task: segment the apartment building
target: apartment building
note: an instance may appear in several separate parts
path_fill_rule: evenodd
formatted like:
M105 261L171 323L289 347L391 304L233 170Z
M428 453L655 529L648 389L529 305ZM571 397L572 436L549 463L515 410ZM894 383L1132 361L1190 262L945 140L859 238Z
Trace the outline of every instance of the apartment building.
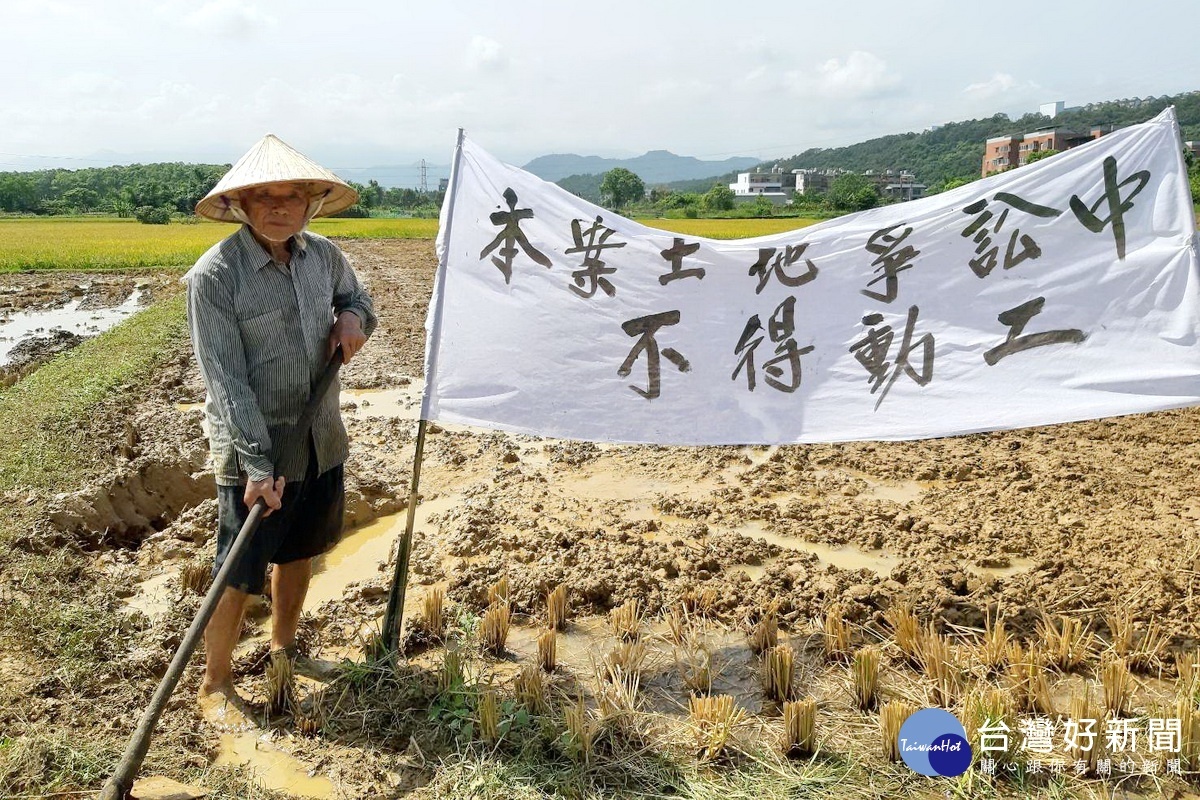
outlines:
M889 197L901 201L908 201L922 197L927 187L924 183L918 183L914 174L905 170L886 169L881 171L868 170L862 174L873 183L881 197Z
M894 198L900 201L907 201L922 197L927 189L926 185L917 181L915 174L905 170L888 169L878 171L869 169L861 174L871 182L880 196ZM843 174L850 174L849 170L835 169L795 169L791 171L795 178L795 190L797 194L826 192L835 178Z
M827 191L830 183L835 177L846 172L845 170L835 169L795 169L791 171L795 177L795 190L797 194L816 193Z
M760 168L753 172L739 173L737 181L728 185L736 197L764 195L783 195L783 177L782 172L776 171L763 172Z
M1029 154L1047 150L1064 151L1101 137L1115 128L1111 124L1091 128L1088 132L1082 133L1063 128L1047 128L1028 133L991 138L986 141L981 171L982 176L1027 164Z
M789 202L789 193L784 190L782 171L777 168L765 172L760 167L753 172L739 173L737 182L728 184L734 195L734 199L736 203L754 202L760 197L771 201L774 205L781 206Z

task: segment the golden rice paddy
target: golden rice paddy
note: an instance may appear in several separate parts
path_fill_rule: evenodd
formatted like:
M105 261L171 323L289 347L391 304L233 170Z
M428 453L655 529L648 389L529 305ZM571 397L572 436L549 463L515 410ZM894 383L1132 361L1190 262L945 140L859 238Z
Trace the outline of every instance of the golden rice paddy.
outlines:
M188 266L214 244L235 230L232 224L205 222L190 224L147 225L131 220L111 218L21 218L0 218L0 272L48 269L92 270ZM348 238L432 238L436 235L437 219L319 219L310 226L312 230L325 236Z
M147 225L129 219L56 217L52 218L0 218L0 272L52 269L91 270L189 266L214 243L233 232L234 225L203 221L190 224ZM757 237L805 227L817 220L764 218L760 219L696 219L691 220L643 219L641 223L672 232L718 239ZM343 238L433 238L437 235L437 219L348 219L316 219L310 229L325 236Z

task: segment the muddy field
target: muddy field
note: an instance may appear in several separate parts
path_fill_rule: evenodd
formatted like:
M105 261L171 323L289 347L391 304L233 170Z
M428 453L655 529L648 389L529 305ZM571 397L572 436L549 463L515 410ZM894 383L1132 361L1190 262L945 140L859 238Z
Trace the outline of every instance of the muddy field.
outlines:
M649 707L667 717L685 718L687 697L662 613L704 596L707 643L720 667L716 685L752 712L770 715L758 689L756 664L744 645L747 625L775 603L783 636L806 658L798 679L824 702L829 722L854 713L844 692L845 668L835 674L819 658L821 619L836 603L862 643L884 637L886 610L904 602L945 633L965 634L1000 614L1017 636L1032 636L1042 615L1079 617L1104 642L1110 612L1130 611L1141 636L1153 622L1178 651L1196 646L1200 557L1200 411L1190 410L922 442L802 446L674 448L595 445L432 425L427 439L407 618L415 617L425 592L444 587L455 618L482 613L490 585L507 576L515 622L507 657L488 666L501 679L535 656L546 592L563 583L569 590L573 623L560 645L560 658L581 686L611 643L602 614L638 599L652 651L646 683ZM432 241L345 241L344 248L375 299L381 326L367 347L343 372L343 405L353 446L347 469L350 530L343 543L320 564L306 605L305 644L323 657L355 659L385 609L390 551L403 525L421 383L425 315L435 267ZM142 404L96 422L98 429L123 432L119 469L99 483L56 499L45 521L56 537L83 542L98 563L123 586L123 603L143 624L130 648L153 660L194 611L199 599L179 585L183 567L210 558L216 510L201 424L202 385L190 353L182 350ZM314 772L301 786L295 765L283 764L277 784L311 795L359 796L373 785L420 785L432 769L405 755L382 756L341 742L299 738L276 744ZM153 295L172 292L178 272L113 279L61 274L8 283L0 313L64 303L80 294L98 304L123 302L137 284ZM261 663L270 619L261 611L250 624L238 653L246 694L261 699ZM210 730L200 735L214 755L233 763L247 755L246 739ZM918 682L896 657L883 678L884 695L914 696ZM1166 696L1156 676L1137 684L1143 707ZM190 707L179 706L168 727L205 729ZM1065 675L1051 688L1063 701L1084 678ZM414 663L438 663L437 649L414 653ZM131 710L115 726L122 736L134 726ZM849 740L870 734L846 725Z
M160 272L134 273L96 273L83 274L18 273L5 276L0 287L0 387L10 385L36 369L55 355L71 348L153 301L156 296L174 291L177 276Z

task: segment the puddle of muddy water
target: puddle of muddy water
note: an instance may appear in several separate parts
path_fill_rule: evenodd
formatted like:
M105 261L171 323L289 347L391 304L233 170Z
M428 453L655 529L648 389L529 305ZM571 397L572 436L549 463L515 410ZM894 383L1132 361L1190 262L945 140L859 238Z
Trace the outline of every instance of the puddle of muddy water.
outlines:
M740 706L753 709L763 705L760 683L760 661L750 650L744 633L736 628L700 623L692 632L691 643L710 653L711 693L730 694ZM647 653L642 667L641 698L643 710L661 713L687 715L686 689L681 671L686 654L671 638L668 625L659 617L643 623L641 640ZM557 637L556 653L559 670L572 674L585 685L593 686L606 656L619 644L605 618L589 617L573 621ZM518 625L509 630L508 651L516 658L493 665L501 673L515 673L519 665L538 660L537 639L544 629L534 626ZM780 639L781 644L793 641L785 632Z
M750 538L756 538L778 546L786 550L813 553L823 562L845 570L867 569L885 578L901 560L882 551L863 551L850 546L833 547L778 534L767 530L765 523L758 520L751 520L733 529L737 533ZM742 565L737 568L749 572L754 579L765 570L765 566L757 567Z
M578 475L554 475L549 486L564 496L574 497L582 501L616 501L623 502L644 500L658 493L674 491L679 488L677 484L669 480L657 480L641 477L633 477L622 473L602 469L600 470L587 470ZM690 495L692 490L705 488L692 485L688 487ZM648 502L641 506L648 509Z
M353 402L356 407L346 411L347 415L360 419L373 418L391 418L409 420L417 420L420 415L422 389L417 381L406 386L392 389L345 390L341 392L341 403Z
M0 323L0 366L8 363L11 350L22 341L35 335L58 329L83 336L91 336L101 333L138 310L142 292L136 289L122 304L114 307L81 309L82 299L74 299L60 308L45 310L16 312Z
M310 611L327 601L341 599L348 584L378 575L381 564L387 563L393 545L403 533L407 520L407 510L397 514L389 515L347 533L332 550L314 561L313 574L303 608ZM447 511L462 499L458 494L448 494L423 501L418 505L414 525L414 531L428 530L430 515Z
M865 482L868 488L857 496L862 497L883 500L903 505L919 502L924 491L934 486L933 482L922 482L914 480L883 480L871 474L852 469L839 469L833 470L823 469L812 472L815 477L832 477L837 476L850 477Z
M603 657L605 645L611 637L607 620L597 617L570 622L566 630L557 634L556 657L558 664L581 674L590 674ZM507 642L508 649L520 658L520 662L535 661L539 658L537 641L544 629L540 627L520 625L511 628Z
M355 390L345 389L340 393L341 404L353 403L355 407L344 410L346 416L358 419L382 418L414 421L419 420L423 393L423 380L414 378L408 385L398 388ZM450 432L466 432L478 434L500 434L518 443L522 462L543 466L550 466L549 457L545 451L545 447L567 442L563 440L515 433L474 425L467 425L434 420L437 426ZM626 445L609 442L590 442L597 450L608 450Z
M918 502L925 488L919 483L915 481L908 481L897 483L884 483L872 481L868 481L868 490L861 495L877 499L890 501L899 504L906 504Z
M881 550L866 551L847 545L835 547L781 535L768 530L764 521L751 520L733 529L737 533L747 537L759 539L787 550L811 553L824 563L849 571L867 569L886 579L902 559L888 554ZM1032 558L1012 558L1006 567L986 567L967 562L959 563L962 568L981 576L1003 578L1029 571L1036 564ZM773 561L768 561L760 565L739 565L734 568L744 572L753 580L757 581Z
M256 780L265 787L297 796L309 798L328 798L333 796L334 790L333 784L325 777L312 775L310 767L297 759L281 751L268 741L252 733L221 735L218 754L213 766L231 766L246 765L255 775Z

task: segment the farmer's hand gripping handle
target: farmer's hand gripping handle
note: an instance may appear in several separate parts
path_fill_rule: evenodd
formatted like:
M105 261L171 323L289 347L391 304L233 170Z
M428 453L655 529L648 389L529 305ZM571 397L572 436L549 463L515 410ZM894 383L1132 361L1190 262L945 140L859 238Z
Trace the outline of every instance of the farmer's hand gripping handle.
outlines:
M265 501L260 497L252 508L202 603L199 611L188 630L146 709L116 769L101 791L100 800L125 800L148 750L151 736L161 713L179 680L224 592L230 572L248 546L266 510ZM298 448L306 445L313 420L321 403L334 381L342 362L342 352L339 348L331 358L313 389L306 405L292 430L292 434L281 449L290 459ZM286 463L282 456L276 463Z

